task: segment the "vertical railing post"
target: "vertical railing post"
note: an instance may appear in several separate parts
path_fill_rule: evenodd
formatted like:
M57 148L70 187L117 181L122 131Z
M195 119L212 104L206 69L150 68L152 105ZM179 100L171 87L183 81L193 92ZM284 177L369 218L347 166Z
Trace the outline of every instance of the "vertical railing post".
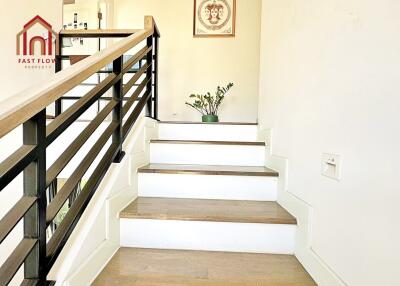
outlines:
M38 280L38 285L45 285L46 281L46 209L47 205L46 194L46 111L43 110L23 124L23 145L35 145L37 150L36 155L36 159L29 165L25 169L23 173L23 184L24 196L37 197L36 204L24 215L24 238L37 239L38 242L25 261L24 273L25 279L31 279Z
M147 53L146 58L146 62L148 66L148 67L146 75L147 79L150 79L147 84L146 89L146 93L144 94L148 94L149 99L148 97L146 112L146 116L150 117L154 117L153 112L153 94L152 90L153 80L152 75L153 77L153 68L152 64L153 56L153 50L152 50ZM153 35L147 38L147 47L149 48L153 46Z
M113 111L112 116L112 120L118 124L118 126L114 132L112 138L113 144L118 144L118 151L117 155L114 160L115 163L120 163L122 159L125 154L122 149L123 138L122 129L123 124L122 123L123 118L122 114L123 100L123 75L115 84L114 83L112 96L115 101L117 101L117 104ZM123 55L122 55L113 61L113 71L116 76L121 75L123 66Z
M158 117L158 58L159 40L159 36L155 34L154 41L154 119L156 120L160 119Z
M57 73L62 70L62 36L60 33L56 41L56 46L55 65L55 73ZM55 102L55 117L59 116L62 112L62 99L57 99Z

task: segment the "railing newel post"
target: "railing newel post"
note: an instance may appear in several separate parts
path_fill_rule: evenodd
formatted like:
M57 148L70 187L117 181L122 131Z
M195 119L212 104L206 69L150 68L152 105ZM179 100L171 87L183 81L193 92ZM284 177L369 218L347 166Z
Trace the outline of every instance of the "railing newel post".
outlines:
M160 119L158 117L158 55L159 43L159 39L158 35L155 34L154 37L154 119L156 120Z
M23 184L24 196L37 197L38 199L35 204L24 216L24 238L37 239L37 243L34 248L25 260L24 275L25 279L33 279L38 280L38 285L45 285L46 281L46 209L47 205L46 192L46 111L45 109L23 124L23 145L36 145L36 159L29 165L25 169L23 173Z
M117 101L117 104L113 110L112 117L113 122L117 122L118 126L114 132L112 138L113 143L118 144L118 151L113 163L120 163L125 154L122 149L123 139L123 134L122 130L123 124L123 116L122 112L123 108L123 77L122 73L123 65L123 55L122 55L113 61L113 71L116 76L121 76L119 80L114 84L113 89L113 93L112 95L114 100Z
M59 34L58 37L56 44L55 66L55 73L57 73L62 70L62 41L63 39L62 34ZM59 116L62 112L62 99L60 98L55 101L55 117Z
M148 67L146 74L146 77L151 80L149 80L146 87L146 93L145 93L148 97L147 103L146 106L146 116L154 118L153 109L153 99L152 101L153 95L152 89L153 83L153 69L152 65L153 57L153 49L152 49L147 53L146 58L146 63ZM152 35L147 38L147 47L149 48L153 47L153 35Z

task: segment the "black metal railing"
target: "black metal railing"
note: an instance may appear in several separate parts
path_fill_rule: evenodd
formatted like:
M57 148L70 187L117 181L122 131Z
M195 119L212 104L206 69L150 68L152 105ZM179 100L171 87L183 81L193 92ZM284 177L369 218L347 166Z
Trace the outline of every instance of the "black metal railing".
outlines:
M108 30L106 34L100 30L91 31L89 30L82 31L70 30L64 30L59 35L59 40L61 44L65 38L96 38L100 39L107 38L119 38L128 37L139 30ZM134 60L135 64L130 67L130 69L125 70L125 73L131 73L136 75L127 85L123 90L129 90L132 86L141 87L139 83L135 82L138 76L142 75L145 70L143 72L144 61L147 61L147 54L137 61L137 59L131 58L127 60ZM56 73L62 70L64 61L68 61L73 63L87 57L89 55L67 55L63 54L63 45L58 45L59 53L56 57L55 69ZM155 37L153 44L154 50L153 57L154 62L153 73L154 79L152 84L154 93L153 100L158 96L158 89L155 89L156 85L158 68L157 67L158 59L154 58L158 55L158 37ZM63 105L63 101L75 101L81 98L77 96L61 96L55 103L55 117L62 113ZM99 82L101 81L100 77L101 75L113 73L113 69L112 65L110 65L101 70L97 71L98 79ZM79 85L82 86L96 86L98 83L92 83L84 82ZM112 99L106 96L102 96L97 101L108 101ZM121 100L126 101L130 98L124 96ZM101 50L100 43L99 41L99 50ZM156 104L153 108L157 109ZM136 99L140 101L140 98ZM124 93L125 96L126 91Z
M0 286L8 285L22 265L24 269L24 278L23 285L47 285L47 275L63 248L112 163L120 163L124 156L123 143L139 116L145 111L148 117L158 119L158 40L160 35L152 17L145 17L145 30L137 30L137 34L129 35L123 46L113 50L98 53L83 60L80 67L71 66L58 74L62 79L65 73L65 82L55 86L51 90L46 90L33 100L32 107L22 106L34 114L26 121L16 118L18 112L0 116L0 139L22 124L23 134L23 145L16 151L0 163L0 192L9 185L19 174L23 173L23 196L0 221L0 243L2 243L19 222L23 221L24 235L22 240L0 268ZM54 142L69 128L96 102L109 90L113 90L105 107L87 124L79 135L72 140L51 166L46 166L47 148ZM112 70L105 79L81 97L68 109L62 110L61 99L66 91L75 87L100 70L93 67L98 67L108 59L112 64ZM107 126L67 179L61 188L57 187L57 178L92 135L103 123ZM49 93L53 96L57 115L54 120L46 125L46 106ZM144 47L124 62L124 53L142 42ZM69 208L61 222L55 228L54 221L60 211L67 203ZM133 76L124 85L124 75L132 72L132 67L144 59L145 63L133 72ZM81 186L82 179L91 167L95 170L89 175L84 185ZM61 70L61 57L58 57L55 68ZM70 83L71 73L74 79L80 78L79 82ZM47 229L51 229L52 237L46 238ZM38 112L32 110L38 106L42 106ZM130 96L126 96L134 87L136 88ZM107 36L112 38L112 32L108 32Z

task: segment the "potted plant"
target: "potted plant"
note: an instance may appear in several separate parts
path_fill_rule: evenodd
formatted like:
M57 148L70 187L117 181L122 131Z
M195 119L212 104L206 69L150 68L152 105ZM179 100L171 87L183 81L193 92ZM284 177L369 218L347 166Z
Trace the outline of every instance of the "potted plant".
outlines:
M222 87L218 86L214 97L209 91L205 94L194 94L190 95L190 98L195 99L193 103L186 102L186 106L187 105L193 108L202 114L202 122L218 122L219 120L218 116L219 108L221 104L229 90L233 87L234 83L229 83L226 87Z

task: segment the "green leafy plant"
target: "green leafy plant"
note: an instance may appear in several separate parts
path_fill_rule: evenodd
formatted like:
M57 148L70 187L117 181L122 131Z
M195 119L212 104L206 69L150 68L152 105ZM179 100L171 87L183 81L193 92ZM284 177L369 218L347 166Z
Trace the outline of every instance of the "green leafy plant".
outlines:
M194 94L190 95L190 98L195 99L193 103L186 102L186 105L190 106L199 112L203 115L213 115L217 116L219 111L220 106L225 97L228 92L234 85L233 83L229 83L226 87L222 87L218 86L214 97L209 91L205 94Z

